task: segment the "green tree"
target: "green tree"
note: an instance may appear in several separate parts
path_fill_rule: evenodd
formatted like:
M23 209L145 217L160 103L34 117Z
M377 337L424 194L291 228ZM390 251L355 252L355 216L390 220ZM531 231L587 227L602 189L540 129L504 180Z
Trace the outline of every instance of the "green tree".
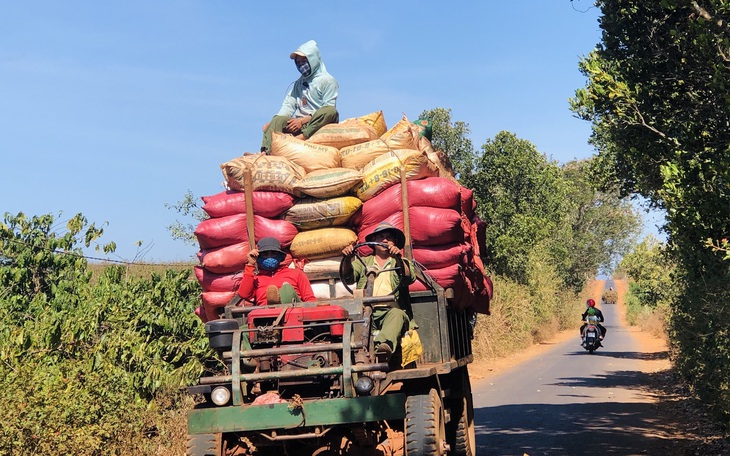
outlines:
M484 256L496 273L505 275L526 284L528 258L533 248L552 236L559 226L566 209L564 205L566 192L566 187L557 163L549 161L528 141L517 138L514 134L504 131L497 134L493 140L488 140L482 147L482 153L477 159L471 181L478 204L477 209L480 216L487 224L487 249Z
M515 278L523 283L527 282L528 258L540 244L541 253L535 253L534 261L549 261L561 283L576 291L581 290L587 278L594 275L598 269L608 270L627 249L641 222L627 200L620 198L616 192L599 192L593 182L590 161L573 162L560 167L554 162L550 162L529 143L505 131L486 144L479 156L474 152L472 143L466 136L470 130L465 122L452 122L450 109L438 108L422 113L421 117L430 119L433 127L433 146L448 155L462 185L474 189L478 212L490 226L488 236L491 249L487 254L487 263L499 274L519 274ZM544 270L543 266L532 265L528 268Z
M45 303L50 295L88 281L89 277L81 245L88 248L93 245L95 249L109 253L114 251L115 243L103 245L95 243L103 234L103 229L91 224L79 213L66 222L66 231L60 234L55 231L56 218L51 215L28 217L22 213L14 215L5 212L4 221L0 226L0 296L3 300L6 310L21 319L26 309L36 303Z
M176 211L183 219L178 219L170 225L167 228L174 240L179 240L188 245L197 246L197 241L194 232L199 222L209 218L203 210L194 194L189 189L180 201L172 204L165 203L166 208Z
M638 193L666 211L668 241L677 264L675 284L680 292L674 303L670 325L671 339L676 349L678 366L702 397L724 416L730 417L730 354L725 346L730 308L718 304L730 300L730 264L723 260L724 252L708 248L706 241L720 244L730 231L730 76L730 35L727 24L730 19L730 3L720 0L691 1L683 0L663 0L657 3L634 0L600 0L602 41L579 65L588 80L587 86L577 91L571 105L576 113L593 124L593 142L599 150L596 168L605 187L618 186L623 194Z
M654 308L661 305L667 307L675 300L676 290L673 277L675 265L668 253L666 244L660 243L654 236L648 236L629 253L624 256L617 269L617 273L625 273L630 279L632 295L636 297L641 305Z
M432 122L432 146L437 150L444 152L449 159L456 175L460 182L467 187L471 187L470 183L474 167L475 152L472 142L468 137L470 130L467 123L460 121L451 122L451 109L435 108L424 112L419 116Z
M595 276L596 271L608 274L619 260L633 245L641 227L641 217L633 208L628 199L619 197L617 191L600 191L595 184L591 170L593 159L569 162L561 168L566 183L565 204L565 212L561 227L552 236L551 249L556 262L559 275L567 286L579 292L588 278Z

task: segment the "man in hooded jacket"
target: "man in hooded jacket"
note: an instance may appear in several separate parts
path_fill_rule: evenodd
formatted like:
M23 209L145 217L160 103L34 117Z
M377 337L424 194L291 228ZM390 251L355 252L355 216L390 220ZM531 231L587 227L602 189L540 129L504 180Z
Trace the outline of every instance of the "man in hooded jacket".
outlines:
M335 78L328 73L324 63L321 58L317 44L313 39L303 44L290 55L301 75L293 84L276 115L263 128L263 138L261 146L261 152L270 152L272 132L287 133L304 140L308 138L325 125L339 122L339 114L336 109L336 100L338 96L338 84Z

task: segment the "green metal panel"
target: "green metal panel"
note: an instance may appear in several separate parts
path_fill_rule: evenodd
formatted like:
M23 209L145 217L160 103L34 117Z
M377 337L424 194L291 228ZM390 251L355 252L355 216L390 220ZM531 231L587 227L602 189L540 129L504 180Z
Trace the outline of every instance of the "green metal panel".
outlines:
M303 409L290 410L288 403L265 405L249 405L196 409L188 412L188 434L195 434L248 431L355 423L371 422L381 420L404 419L406 395L402 394L389 394L381 396L369 396L350 398L324 399L304 401Z
M419 327L418 331L423 348L422 362L428 364L436 364L449 361L449 357L448 352L443 352L442 339L448 337L446 325L441 325L439 320L440 314L439 308L442 304L438 302L436 296L423 294L425 297L412 293L411 301L414 318Z

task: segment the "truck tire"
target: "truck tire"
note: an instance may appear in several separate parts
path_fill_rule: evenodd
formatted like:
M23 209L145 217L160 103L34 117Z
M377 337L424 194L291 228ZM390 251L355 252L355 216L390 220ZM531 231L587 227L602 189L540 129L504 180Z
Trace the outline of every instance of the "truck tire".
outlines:
M464 369L461 371L457 371L458 379L453 379L454 384L461 385L453 398L449 399L448 403L451 407L451 412L452 420L446 425L447 439L452 451L452 454L458 456L474 456L476 453L476 444L474 422L473 400L469 376L467 371Z
M455 436L455 440L453 444L453 454L457 456L475 456L475 449L476 445L475 436L475 431L473 417L473 405L470 397L464 397L459 420L456 424Z
M221 433L215 434L202 434L188 435L186 456L221 456Z
M406 456L440 456L446 454L445 429L443 404L439 394L435 389L431 389L427 395L420 395L408 397L406 403Z

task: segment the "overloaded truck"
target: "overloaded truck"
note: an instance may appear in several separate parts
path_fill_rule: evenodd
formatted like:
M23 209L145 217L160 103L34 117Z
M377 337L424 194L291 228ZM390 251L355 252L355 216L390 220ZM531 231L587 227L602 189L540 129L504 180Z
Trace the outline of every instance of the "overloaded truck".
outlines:
M339 257L339 266L304 270L312 284L324 285L316 301L257 306L232 300L216 304L210 296L200 312L214 357L206 362L206 371L188 391L197 397L197 405L188 414L188 456L296 454L307 455L361 454L410 455L476 454L472 395L467 365L473 361L471 344L476 312L487 313L492 287L487 277L469 290L461 281L436 280L414 253L414 230L413 205L408 192L418 188L409 180L407 166L401 161L390 187L399 194L399 216L390 219L406 233L405 258L412 260L418 281L407 289L418 328L407 333L391 358L383 359L375 353L371 314L373 305L395 304L395 296L373 296L371 286L356 290L342 275L342 264L370 253L374 243L363 242L369 228L361 222L349 222L356 240L332 241L328 255L341 251L341 243L357 242L353 257ZM265 177L250 167L242 172L237 186L224 168L228 183L227 198L237 198L245 219L245 235L237 240L251 249L267 228L260 217L272 205L261 202L263 188L255 185ZM205 255L223 248L201 242L201 264L205 266ZM295 239L288 246L294 254L303 250ZM378 271L368 271L368 284L372 283ZM269 156L247 158L268 163ZM225 301L233 294L228 289L223 295ZM394 272L401 277L403 270L401 265ZM213 282L199 275L202 284ZM224 275L219 270L216 279L220 281ZM278 164L265 169L281 169ZM206 239L200 228L199 239Z

